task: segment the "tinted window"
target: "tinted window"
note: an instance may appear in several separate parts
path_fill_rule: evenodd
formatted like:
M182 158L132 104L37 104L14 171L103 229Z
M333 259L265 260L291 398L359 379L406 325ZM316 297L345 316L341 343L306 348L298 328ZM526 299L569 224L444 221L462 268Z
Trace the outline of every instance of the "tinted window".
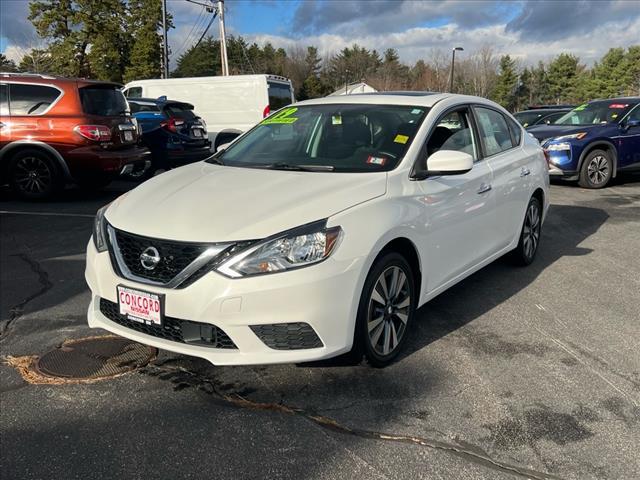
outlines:
M124 91L125 96L128 98L141 98L142 96L142 87L130 87L130 88Z
M59 90L50 86L38 85L16 84L11 84L11 89L10 93L11 101L11 115L36 115L41 114L49 108L61 94Z
M0 84L0 115L5 116L9 116L8 93L8 85L4 84Z
M145 103L134 102L130 101L129 105L131 113L146 112L155 112L159 113L160 111L159 107L154 103L149 102Z
M618 122L634 105L622 100L609 100L607 101L599 101L581 105L576 108L559 119L555 123L561 125L583 125L598 124L614 122Z
M543 112L522 111L524 112L518 112L513 115L518 121L522 125L525 127L536 124L543 114Z
M630 113L629 117L627 117L627 121L635 120L636 121L640 121L640 106L636 108Z
M427 155L429 156L439 150L445 150L462 151L472 156L474 160L478 158L476 146L475 147L468 110L464 109L448 113L440 119L437 125L432 132L427 143Z
M520 144L522 132L521 127L518 123L507 117L508 122L511 133L513 140L514 146L518 146Z
M496 154L509 149L513 147L510 133L504 116L498 112L487 108L477 107L475 110L479 128L480 134L486 155L488 156Z
M267 118L235 142L219 157L226 165L259 168L279 168L278 163L286 163L289 167L302 166L320 166L340 172L370 172L391 170L400 162L413 140L428 110L424 107L364 104L328 104L324 105L311 105L285 108Z
M554 123L560 118L564 116L567 112L557 112L544 117L542 121L548 124L550 124Z
M83 110L86 114L93 115L108 116L123 115L129 112L128 105L124 96L120 90L115 87L109 86L106 87L92 86L79 89Z
M268 87L269 107L272 112L292 103L291 96L292 98L290 85L286 84L268 82Z
M167 116L172 117L177 117L188 120L191 120L197 118L193 111L193 107L191 105L183 104L170 104L165 106L164 111Z

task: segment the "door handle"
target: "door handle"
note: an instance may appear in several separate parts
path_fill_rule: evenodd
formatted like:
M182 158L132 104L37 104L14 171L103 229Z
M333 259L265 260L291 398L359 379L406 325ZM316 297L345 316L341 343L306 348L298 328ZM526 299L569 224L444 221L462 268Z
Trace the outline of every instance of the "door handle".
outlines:
M491 184L488 184L482 183L478 191L477 192L478 194L482 194L492 190L492 188Z
M523 167L521 170L520 176L523 177L530 175L531 172L530 171L527 167Z

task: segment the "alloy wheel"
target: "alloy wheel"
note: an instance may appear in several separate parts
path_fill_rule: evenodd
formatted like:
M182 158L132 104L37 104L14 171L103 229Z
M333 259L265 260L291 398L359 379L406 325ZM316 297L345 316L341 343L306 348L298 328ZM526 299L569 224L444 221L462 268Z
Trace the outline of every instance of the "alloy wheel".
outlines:
M590 180L594 185L599 185L603 183L608 179L609 173L609 162L607 158L602 155L597 155L591 159L587 168L587 173Z
M370 297L367 321L367 328L371 347L378 355L387 356L396 350L406 330L412 301L409 280L403 269L398 266L390 266L381 273L375 284Z
M528 207L523 230L523 249L525 256L529 259L533 258L537 249L539 241L541 224L540 219L540 209L536 203L532 202Z
M18 160L15 165L13 179L16 186L26 193L39 194L46 192L51 186L53 180L53 176L50 168L46 161L35 156L26 156Z

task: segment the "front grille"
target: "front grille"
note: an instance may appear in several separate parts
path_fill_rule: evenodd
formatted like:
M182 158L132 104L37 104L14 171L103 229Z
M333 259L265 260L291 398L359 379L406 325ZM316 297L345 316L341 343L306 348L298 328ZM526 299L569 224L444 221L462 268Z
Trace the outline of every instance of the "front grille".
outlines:
M122 326L144 334L167 340L181 343L202 345L222 349L238 349L234 343L222 329L213 325L167 317L163 317L163 326L151 325L130 320L126 315L120 314L118 304L105 299L100 298L100 311L110 320Z
M123 262L132 274L141 278L164 284L168 283L212 245L156 239L141 236L113 229L117 245L111 245L110 250L118 248ZM144 268L139 257L149 247L154 247L159 252L160 262L151 270ZM112 258L114 267L118 268L116 259ZM196 279L191 278L190 284ZM118 272L123 276L124 272Z
M312 327L306 323L298 322L295 323L255 325L249 326L252 330L268 347L278 350L294 350L301 349L318 348L324 345Z

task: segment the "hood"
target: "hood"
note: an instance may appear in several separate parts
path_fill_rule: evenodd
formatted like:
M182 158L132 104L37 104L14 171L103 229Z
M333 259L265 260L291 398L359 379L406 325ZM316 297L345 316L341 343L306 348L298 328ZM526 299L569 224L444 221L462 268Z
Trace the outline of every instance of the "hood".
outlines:
M549 138L572 134L590 130L603 125L593 124L595 125L538 125L526 128L526 131L530 133L541 142Z
M200 162L176 169L155 177L119 198L109 207L105 217L115 228L149 237L198 242L218 242L260 239L308 223L326 218L355 205L386 194L387 176L385 172L365 173L303 172L227 167Z

